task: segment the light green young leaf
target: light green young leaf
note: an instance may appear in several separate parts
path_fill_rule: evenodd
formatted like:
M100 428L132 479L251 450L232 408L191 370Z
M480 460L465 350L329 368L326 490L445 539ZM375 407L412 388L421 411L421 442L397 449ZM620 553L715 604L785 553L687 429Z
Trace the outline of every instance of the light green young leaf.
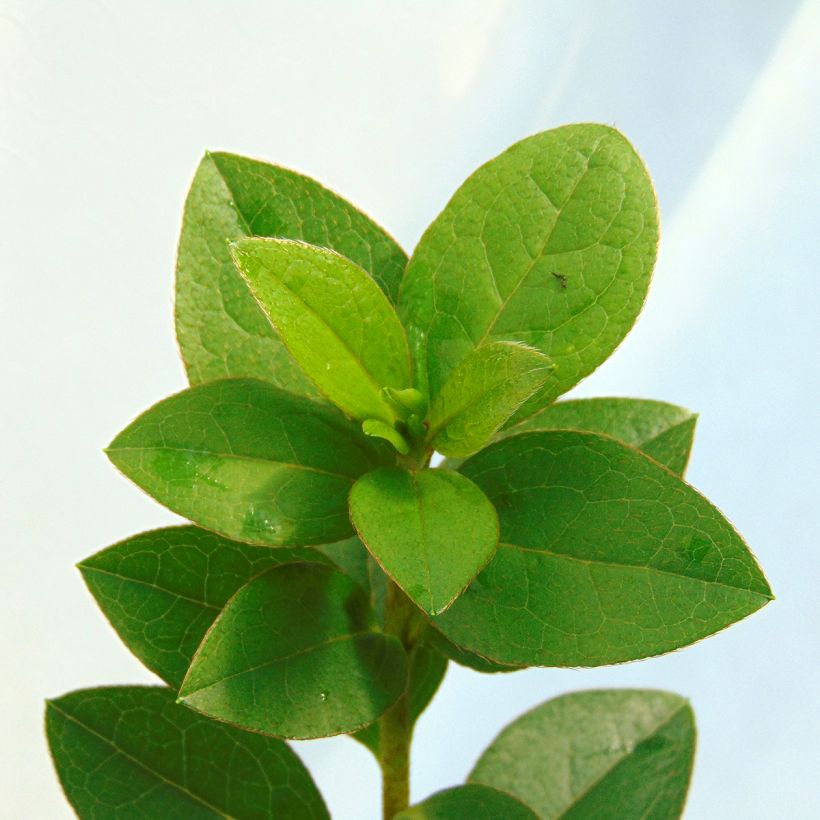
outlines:
M623 398L593 398L559 402L550 406L523 422L504 431L498 438L529 431L571 429L605 434L636 447L677 474L683 476L690 454L698 415L680 406L658 401Z
M656 820L676 820L682 813L692 768L695 745L695 727L692 709L684 698L671 693L648 690L601 690L567 694L538 706L505 728L482 755L470 776L470 782L484 784L516 796L536 811L541 820L652 818Z
M553 368L549 360L537 350L515 342L494 342L479 347L466 356L452 372L430 409L428 439L436 450L446 456L466 456L481 449L522 403L547 381Z
M230 600L205 637L180 688L180 700L192 708L214 718L252 730L280 737L305 739L354 732L375 721L407 689L407 658L399 640L378 630L366 595L352 579L335 568L314 563L296 563L279 566L253 579Z
M298 394L319 397L318 391L290 356L232 264L227 242L254 235L295 239L333 249L367 270L394 302L406 263L406 255L391 237L356 208L315 181L289 170L227 153L207 153L200 164L186 201L178 252L175 314L179 344L192 385L227 377L257 377Z
M395 415L382 394L383 388L405 389L409 386L411 378L409 353L403 329L393 306L366 271L333 251L290 240L264 239L245 239L231 245L234 261L258 302L280 335L291 354L324 395L349 415L361 421L374 417L392 425Z
M157 818L195 820L226 818L313 820L330 820L329 813L308 771L286 743L208 720L175 703L173 693L166 688L130 686L80 690L46 703L46 730L53 760L66 796L80 818Z
M448 663L447 658L425 643L420 643L413 648L409 654L408 689L408 703L412 728L435 695L445 675ZM380 729L378 723L373 723L351 736L367 747L379 761L380 758Z
M399 298L400 312L413 342L419 345L428 384L417 385L435 400L450 374L473 349L488 341L509 340L524 342L546 354L556 365L555 377L515 414L520 419L548 404L603 362L629 331L644 301L656 255L658 223L655 195L647 172L631 145L618 131L603 125L583 124L562 127L526 138L477 170L459 189L422 238L409 263Z
M465 462L460 470L483 490L499 512L502 536L494 559L448 612L436 619L436 626L458 646L503 664L551 666L595 666L647 657L679 648L711 634L759 609L772 598L769 586L743 540L721 513L696 491L642 453L613 439L576 431L530 432L498 442Z
M394 820L538 820L538 816L526 805L511 795L483 785L470 784L451 788L437 793L423 801L397 814Z
M347 495L356 478L384 462L387 447L369 438L334 409L285 392L257 380L237 379L214 382L186 390L161 402L145 412L116 437L107 450L108 457L128 477L171 510L208 529L245 542L275 546L326 543L352 535L347 509Z
M105 549L86 559L78 565L85 581L104 613L125 644L146 666L174 688L178 688L203 637L229 599L255 576L275 566L295 561L314 561L327 563L328 558L308 548L266 550L233 541L193 526L182 526L142 533Z
M361 539L384 570L418 606L430 614L440 613L447 609L493 555L498 539L498 519L492 505L474 483L449 470L422 470L414 474L398 468L383 468L363 476L354 486L350 494L350 517Z

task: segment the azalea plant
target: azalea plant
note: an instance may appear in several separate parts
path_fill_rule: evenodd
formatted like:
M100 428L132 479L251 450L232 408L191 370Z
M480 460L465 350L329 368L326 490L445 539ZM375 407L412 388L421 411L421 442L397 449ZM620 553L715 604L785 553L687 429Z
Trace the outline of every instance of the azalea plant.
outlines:
M225 153L205 154L187 197L178 254L175 324L191 387L154 405L117 435L106 451L115 466L152 497L192 523L136 535L93 555L78 565L89 589L123 642L165 685L76 691L47 703L47 735L63 790L80 818L328 818L326 803L287 740L347 734L369 748L382 769L384 818L675 818L683 811L696 742L692 709L678 694L646 690L584 691L551 700L513 721L482 754L466 782L409 807L409 757L414 726L453 661L487 674L534 666L593 667L644 658L684 647L743 618L771 600L770 588L743 539L721 513L683 479L697 418L688 410L662 402L621 398L556 401L611 355L636 320L647 292L659 242L656 199L646 168L628 141L611 127L581 123L539 133L516 144L471 175L424 234L410 259L387 233L354 207L310 178L273 165Z

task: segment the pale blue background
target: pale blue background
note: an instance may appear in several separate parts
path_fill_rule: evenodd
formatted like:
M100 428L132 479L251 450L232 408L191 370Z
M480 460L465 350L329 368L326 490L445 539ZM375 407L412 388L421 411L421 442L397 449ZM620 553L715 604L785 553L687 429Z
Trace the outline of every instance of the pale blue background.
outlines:
M70 816L51 771L41 733L41 700L75 687L152 679L117 641L71 565L88 553L136 531L175 520L111 469L99 449L136 413L184 384L173 337L171 301L175 243L185 189L203 148L229 148L311 173L372 213L409 248L470 170L522 136L569 121L594 120L616 124L638 145L656 181L663 217L661 256L647 306L638 326L614 357L576 391L579 395L614 394L665 398L702 412L689 478L737 523L763 564L779 599L743 624L685 651L640 663L588 671L535 670L495 678L452 667L438 699L419 723L413 765L414 798L462 779L487 741L521 710L569 689L606 686L658 686L689 695L698 715L700 742L687 818L712 820L820 818L818 674L818 276L820 266L820 0L793 2L344 2L0 2L0 256L3 368L3 514L0 817L50 820ZM341 738L298 745L339 819L360 820L377 817L377 768L361 746Z

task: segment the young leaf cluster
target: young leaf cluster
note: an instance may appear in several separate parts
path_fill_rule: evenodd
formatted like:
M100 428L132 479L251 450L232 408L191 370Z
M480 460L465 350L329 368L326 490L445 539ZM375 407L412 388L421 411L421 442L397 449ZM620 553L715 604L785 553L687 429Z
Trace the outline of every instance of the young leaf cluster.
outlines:
M676 694L637 690L583 692L549 701L513 723L486 749L466 783L408 808L407 770L413 725L434 695L450 660L490 673L535 666L596 666L648 657L686 646L754 612L772 597L766 581L741 536L714 506L683 480L697 417L681 407L640 399L556 400L607 359L633 325L647 293L658 241L657 205L641 159L620 132L601 125L572 125L529 136L480 168L464 183L425 233L410 259L377 224L317 182L288 170L229 154L207 154L198 168L185 207L177 267L176 329L191 387L150 407L111 441L106 453L123 475L190 524L140 534L97 553L78 565L88 586L123 642L166 686L83 690L48 703L46 730L65 794L80 817L328 817L311 777L283 740L350 734L371 750L383 769L385 818L506 818L679 817L695 752L691 707ZM447 458L431 467L434 451Z

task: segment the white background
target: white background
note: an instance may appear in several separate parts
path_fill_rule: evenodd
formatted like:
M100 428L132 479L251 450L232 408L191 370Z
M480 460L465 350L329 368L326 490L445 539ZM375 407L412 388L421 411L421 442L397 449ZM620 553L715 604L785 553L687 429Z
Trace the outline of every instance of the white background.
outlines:
M619 125L641 150L657 183L664 225L660 261L645 313L622 348L575 393L656 397L683 404L702 413L689 479L719 505L746 535L779 597L773 604L723 634L664 658L598 670L534 670L506 676L483 676L452 666L438 698L419 723L413 762L413 798L463 779L484 745L521 710L572 688L657 685L691 697L701 733L687 818L820 818L818 674L818 341L820 245L820 0L777 2L386 2L48 2L0 0L0 271L2 278L2 628L0 817L41 820L71 816L53 777L41 729L42 699L82 686L153 680L119 642L84 588L73 562L129 534L176 520L114 472L100 450L136 413L185 384L173 337L171 295L176 236L186 187L203 149L226 149L267 159L311 173L377 217L409 248L471 169L524 135L567 122L591 119ZM365 820L377 817L378 773L366 750L347 738L298 744L338 819Z

